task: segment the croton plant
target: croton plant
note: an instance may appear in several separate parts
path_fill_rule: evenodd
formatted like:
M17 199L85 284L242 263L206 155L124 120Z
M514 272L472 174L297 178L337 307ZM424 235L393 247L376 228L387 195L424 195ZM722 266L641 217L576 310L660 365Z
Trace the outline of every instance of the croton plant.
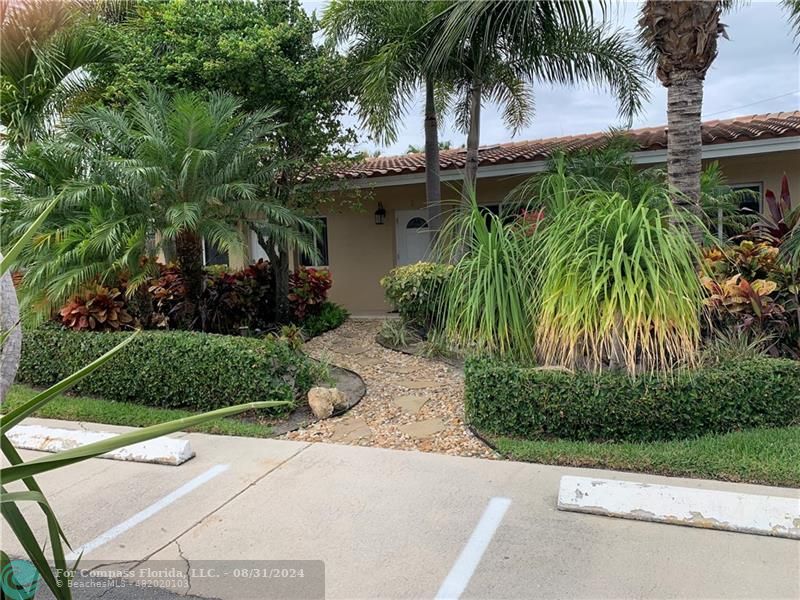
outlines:
M118 330L132 327L134 319L126 310L122 292L115 288L109 289L102 286L96 286L87 290L83 294L73 297L59 312L60 317L65 326L77 331L84 330L102 331L109 330Z
M705 300L711 322L716 326L731 327L739 331L754 331L768 335L775 340L774 348L776 353L798 356L800 348L800 279L789 264L781 259L779 248L765 241L745 240L736 245L713 248L705 251L701 271L701 280L709 295Z

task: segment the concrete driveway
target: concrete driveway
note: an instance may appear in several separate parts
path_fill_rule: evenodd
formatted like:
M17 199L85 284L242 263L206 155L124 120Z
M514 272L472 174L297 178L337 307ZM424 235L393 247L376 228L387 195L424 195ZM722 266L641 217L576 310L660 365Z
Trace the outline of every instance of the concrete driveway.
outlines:
M74 548L83 547L82 565L104 564L103 575L116 570L148 568L162 585L175 593L212 598L374 598L522 598L800 598L800 543L790 540L641 522L555 511L558 483L562 474L584 475L800 498L798 490L722 483L358 447L188 434L198 456L178 468L95 459L42 477L40 482L57 510ZM145 597L141 592L105 590L102 598ZM3 549L18 554L5 528ZM77 597L100 597L101 593L87 589ZM36 520L36 508L28 507L26 511ZM62 428L79 425L52 421ZM476 552L475 539L486 548Z

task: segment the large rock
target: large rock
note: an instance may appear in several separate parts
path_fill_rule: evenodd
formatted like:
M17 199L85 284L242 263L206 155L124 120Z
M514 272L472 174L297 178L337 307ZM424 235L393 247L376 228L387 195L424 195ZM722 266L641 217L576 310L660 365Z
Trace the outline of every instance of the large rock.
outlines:
M324 419L330 417L335 409L347 407L347 403L345 395L336 388L314 387L308 392L308 402L313 414L319 419Z

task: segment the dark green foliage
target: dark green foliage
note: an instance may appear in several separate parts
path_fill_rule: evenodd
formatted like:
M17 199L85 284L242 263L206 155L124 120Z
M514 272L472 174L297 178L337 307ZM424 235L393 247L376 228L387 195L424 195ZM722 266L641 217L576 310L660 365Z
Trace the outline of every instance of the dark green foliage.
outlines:
M318 368L309 358L282 341L176 331L164 332L144 331L106 364L73 387L74 392L116 400L160 407L208 410L254 401L293 401L307 392L319 376ZM125 333L107 333L71 332L52 325L25 331L22 356L16 381L36 386L50 386L101 355L130 335Z
M349 315L348 311L339 305L329 302L324 302L321 307L320 311L316 314L309 315L306 319L301 322L301 326L306 338L309 339L331 330L336 329L346 321Z
M282 171L297 174L318 163L321 155L340 152L341 144L351 142L350 133L343 128L339 120L350 98L343 75L346 71L344 58L328 45L314 44L314 36L320 29L315 17L307 14L297 0L233 0L224 2L197 0L172 0L161 2L140 2L124 22L111 24L101 32L125 60L95 69L106 101L125 102L130 95L142 92L147 84L155 84L169 91L188 90L203 92L223 90L244 100L246 110L259 110L269 106L277 110L277 120L285 125L273 135L279 149Z
M466 368L466 412L469 423L486 433L532 439L552 436L568 440L645 442L686 438L712 433L722 433L757 427L785 426L800 423L800 362L781 359L758 359L731 362L697 370L660 374L647 374L634 378L620 372L587 373L525 368L481 358L468 361Z

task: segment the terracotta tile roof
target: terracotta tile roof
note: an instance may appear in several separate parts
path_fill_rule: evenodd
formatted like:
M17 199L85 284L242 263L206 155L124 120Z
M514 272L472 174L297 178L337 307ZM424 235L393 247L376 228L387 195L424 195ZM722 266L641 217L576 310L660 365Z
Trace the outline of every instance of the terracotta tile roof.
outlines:
M735 117L731 119L707 121L702 124L702 139L704 145L793 136L800 136L800 111L794 111ZM607 131L588 134L506 143L481 147L479 152L480 166L505 164L549 159L555 150L570 151L601 147L608 136ZM384 156L367 159L336 175L341 179L368 178L424 172L424 153L414 153L397 156ZM625 134L637 143L639 151L666 149L666 126L630 130ZM440 170L464 169L465 149L441 150L440 155Z

